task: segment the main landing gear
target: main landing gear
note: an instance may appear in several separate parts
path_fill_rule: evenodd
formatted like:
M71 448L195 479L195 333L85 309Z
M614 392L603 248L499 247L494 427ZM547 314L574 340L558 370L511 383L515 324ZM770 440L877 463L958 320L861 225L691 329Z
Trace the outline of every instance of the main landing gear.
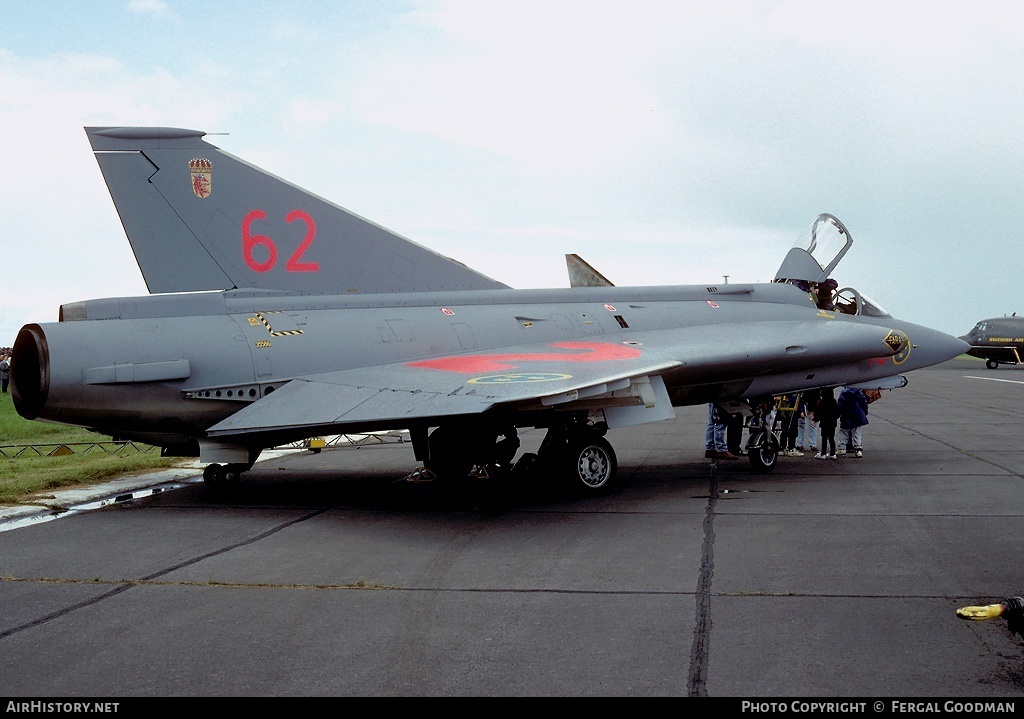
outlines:
M604 491L613 484L617 473L617 460L614 450L604 437L608 427L603 423L594 424L574 416L569 420L550 426L537 452L523 454L517 461L512 462L520 443L515 427L491 425L482 427L452 424L436 428L426 441L427 456L424 460L424 468L409 475L412 481L431 479L502 478L507 476L521 481L551 474L581 493L592 494Z
M541 445L537 457L540 467L552 472L574 489L585 494L599 493L608 489L614 482L617 472L617 458L611 445L604 437L608 427L603 423L596 424L572 423L550 427Z

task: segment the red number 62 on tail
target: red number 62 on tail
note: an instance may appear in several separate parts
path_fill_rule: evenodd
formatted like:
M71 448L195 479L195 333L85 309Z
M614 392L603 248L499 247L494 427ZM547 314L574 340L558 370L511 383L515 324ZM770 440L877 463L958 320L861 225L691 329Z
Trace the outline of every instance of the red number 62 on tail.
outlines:
M243 256L247 265L254 271L262 273L270 271L276 264L278 257L277 247L272 239L266 235L252 233L252 222L266 219L266 211L256 209L251 211L242 219L241 232ZM319 272L319 262L301 262L303 255L314 240L316 233L316 226L312 217L303 210L293 210L285 218L286 222L291 223L298 220L304 223L307 229L302 241L286 262L285 269L289 272ZM262 247L267 257L263 261L257 260L253 253L255 247Z

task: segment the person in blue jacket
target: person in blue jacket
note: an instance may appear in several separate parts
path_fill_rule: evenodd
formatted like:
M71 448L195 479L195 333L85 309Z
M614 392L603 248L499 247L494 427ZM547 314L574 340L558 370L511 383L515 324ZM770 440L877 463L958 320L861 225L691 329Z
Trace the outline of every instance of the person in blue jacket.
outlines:
M840 426L839 453L859 457L863 456L862 438L863 428L869 423L868 416L868 398L864 391L860 389L847 387L843 389L838 398L837 403L840 415Z

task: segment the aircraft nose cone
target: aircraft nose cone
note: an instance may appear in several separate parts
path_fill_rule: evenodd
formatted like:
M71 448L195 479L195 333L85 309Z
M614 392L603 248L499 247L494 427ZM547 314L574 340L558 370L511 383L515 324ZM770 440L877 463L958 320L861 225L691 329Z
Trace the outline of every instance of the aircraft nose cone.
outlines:
M970 343L961 338L936 330L920 326L914 327L902 327L910 338L911 342L911 357L916 357L922 362L917 366L927 366L947 361L966 353L971 347Z
M950 335L943 335L942 341L936 341L936 346L941 349L944 353L948 352L948 359L952 359L970 350L972 345L970 341L963 338Z

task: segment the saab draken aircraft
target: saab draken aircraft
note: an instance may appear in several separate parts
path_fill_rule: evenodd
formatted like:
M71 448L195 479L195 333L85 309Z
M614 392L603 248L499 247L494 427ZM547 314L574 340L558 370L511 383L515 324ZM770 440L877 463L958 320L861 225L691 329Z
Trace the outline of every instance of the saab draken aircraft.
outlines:
M1015 312L1011 315L979 321L969 333L960 338L972 345L966 354L985 359L988 369L995 369L1001 364L1017 364L1021 362L1021 353L1024 349L1024 317L1018 317Z
M205 142L202 131L161 127L86 127L87 135L149 290L149 296L96 299L63 304L56 322L25 325L14 345L13 399L22 417L83 426L99 433L160 446L166 455L199 456L207 483L237 482L265 449L313 437L400 429L409 431L418 467L409 475L430 479L537 474L566 479L583 491L601 491L614 482L617 465L608 430L674 418L674 407L718 402L749 409L780 393L827 386L898 387L907 383L903 373L952 359L968 348L960 338L898 320L853 288L822 292L833 269L852 244L850 233L833 215L821 214L790 249L772 283L628 287L614 285L575 256L569 256L570 288L516 290L294 186ZM748 454L756 471L774 468L779 444L770 431ZM547 430L538 451L516 458L522 427Z

